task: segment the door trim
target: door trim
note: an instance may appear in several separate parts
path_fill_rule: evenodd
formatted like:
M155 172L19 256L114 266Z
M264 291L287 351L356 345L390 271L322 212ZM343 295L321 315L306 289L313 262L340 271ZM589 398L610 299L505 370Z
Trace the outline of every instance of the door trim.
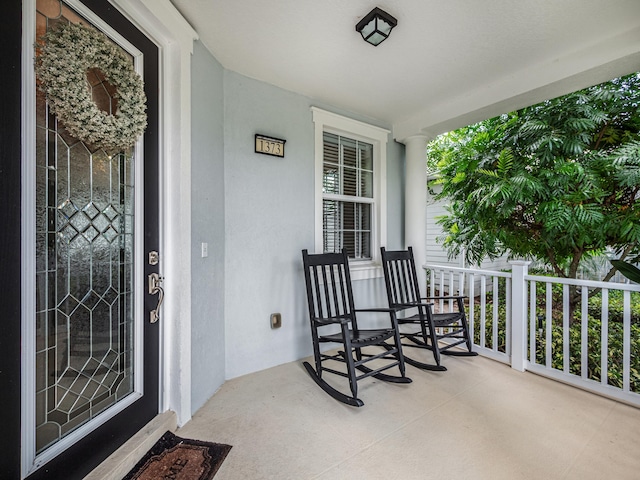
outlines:
M35 352L35 324L33 317L36 307L34 278L36 270L35 261L35 237L36 226L33 220L35 213L35 195L36 173L35 165L36 129L34 118L36 99L36 86L34 65L33 42L35 35L35 19L36 11L35 0L23 2L22 31L22 83L21 126L22 132L21 179L22 183L21 198L21 236L22 240L21 251L21 285L22 295L21 318L21 423L21 470L23 478L33 470L32 465L35 454L35 441L30 441L35 435L35 368L26 368L34 366ZM29 429L30 439L25 438ZM25 188L26 184L33 187Z
M191 418L191 182L191 56L193 52L193 42L198 39L198 35L169 0L109 0L122 13L159 46L161 58L160 80L161 143L160 148L161 231L165 296L161 322L161 384L160 413L169 409L176 412L179 427L183 425Z

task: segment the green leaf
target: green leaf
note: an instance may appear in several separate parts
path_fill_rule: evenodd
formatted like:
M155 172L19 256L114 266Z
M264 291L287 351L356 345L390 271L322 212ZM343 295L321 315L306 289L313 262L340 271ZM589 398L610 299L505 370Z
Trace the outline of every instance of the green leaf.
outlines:
M627 278L632 281L636 283L640 283L640 269L629 263L621 260L610 260L610 263L618 270Z
M512 169L514 161L513 155L510 149L503 149L500 153L498 160L498 166L497 164L499 174L503 177L507 175L510 170Z
M452 181L454 184L464 182L466 178L466 174L463 172L457 172L455 176L453 177Z

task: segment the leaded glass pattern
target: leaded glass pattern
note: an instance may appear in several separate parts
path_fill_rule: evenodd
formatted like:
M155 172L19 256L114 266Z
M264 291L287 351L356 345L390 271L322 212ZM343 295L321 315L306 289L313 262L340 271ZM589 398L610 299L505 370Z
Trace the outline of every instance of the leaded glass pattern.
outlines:
M134 166L133 149L110 155L72 137L49 111L43 95L38 93L36 108L36 313L36 449L39 453L133 391L133 340ZM55 0L37 0L37 35L42 36L47 29L62 21L79 22L81 18L62 2ZM114 113L118 105L114 90L98 69L87 72L87 88L91 89L94 101L103 110Z

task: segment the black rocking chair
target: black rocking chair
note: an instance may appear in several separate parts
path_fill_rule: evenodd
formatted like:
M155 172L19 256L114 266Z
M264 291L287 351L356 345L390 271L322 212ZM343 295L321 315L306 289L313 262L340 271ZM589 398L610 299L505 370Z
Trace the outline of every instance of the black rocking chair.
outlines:
M384 274L389 306L399 312L413 308L417 313L406 317L397 319L399 325L412 325L420 327L411 331L401 331L401 338L405 341L401 346L432 350L436 365L420 362L405 355L405 362L422 369L441 371L447 370L441 363L441 355L474 356L478 353L472 351L472 341L470 337L464 306L464 296L451 296L421 297L412 248L400 251L387 251L382 246L381 251ZM453 300L458 308L449 312L433 313L432 309L433 304L428 302L434 300ZM452 348L463 344L466 346L466 351ZM444 338L449 342L438 342Z
M315 363L315 369L307 362L303 363L308 373L323 390L337 400L352 406L360 406L364 404L357 396L357 381L371 376L380 380L397 383L411 383L411 379L405 376L405 368L395 311L389 308L361 309L356 310L354 306L347 253L311 254L302 250ZM389 325L381 328L371 329L360 329L355 316L365 312L389 314ZM348 378L351 392L350 397L332 387L322 377L324 371ZM343 349L333 354L321 352L320 343L340 343ZM345 363L346 372L333 369L325 365L331 361ZM400 376L392 376L381 372L394 367L399 368ZM363 353L363 347L379 346L384 348L372 353ZM370 368L364 364L376 360L375 366ZM356 369L364 373L356 375Z

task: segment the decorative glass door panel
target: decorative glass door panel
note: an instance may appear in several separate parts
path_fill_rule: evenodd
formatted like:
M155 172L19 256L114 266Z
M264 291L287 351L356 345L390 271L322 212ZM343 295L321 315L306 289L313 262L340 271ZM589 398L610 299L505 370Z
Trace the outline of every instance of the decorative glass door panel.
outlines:
M134 391L134 181L134 148L115 153L95 148L71 136L49 110L43 94L38 91L36 121L36 385L36 455ZM41 36L58 22L79 22L81 18L61 1L37 0L37 36ZM104 111L114 113L117 108L116 93L98 69L87 72L88 85L95 103Z

